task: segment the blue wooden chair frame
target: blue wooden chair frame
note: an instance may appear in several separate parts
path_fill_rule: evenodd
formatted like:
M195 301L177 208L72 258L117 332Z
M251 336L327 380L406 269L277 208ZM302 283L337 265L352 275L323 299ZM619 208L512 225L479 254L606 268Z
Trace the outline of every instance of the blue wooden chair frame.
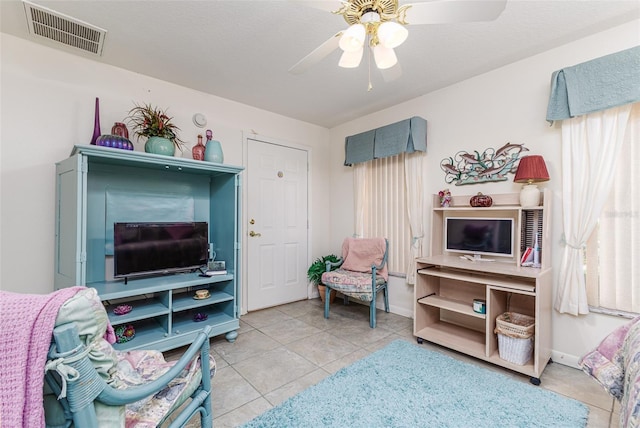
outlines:
M153 395L167 386L194 358L199 351L202 374L202 379L198 387L191 396L191 401L183 408L176 410L180 412L168 427L182 427L199 411L202 427L213 427L213 418L211 407L211 386L209 356L209 334L212 327L208 326L199 333L196 339L174 366L157 379L144 385L123 389L114 389L102 379L88 358L85 345L81 343L75 323L68 323L56 327L53 332L54 342L47 357L52 360L62 358L64 365L78 373L72 380L62 381L59 376L55 376L49 371L45 376L46 382L58 396L66 386L66 397L59 400L63 408L68 425L73 421L75 427L90 428L99 428L93 401L98 401L107 405L118 406L129 404Z
M369 304L370 314L370 328L376 328L376 302L378 292L382 291L384 300L385 312L389 313L388 286L388 281L384 281L383 283L376 285L377 279L377 271L382 269L387 262L388 254L388 239L385 238L385 250L383 259L379 265L372 264L371 267L371 283L372 299ZM324 305L324 318L329 319L330 293L332 288L330 284L322 283L326 286ZM335 270L332 268L338 268L343 264L344 260L342 257L336 262L326 261L326 273ZM349 304L349 296L345 294L344 297L344 304Z

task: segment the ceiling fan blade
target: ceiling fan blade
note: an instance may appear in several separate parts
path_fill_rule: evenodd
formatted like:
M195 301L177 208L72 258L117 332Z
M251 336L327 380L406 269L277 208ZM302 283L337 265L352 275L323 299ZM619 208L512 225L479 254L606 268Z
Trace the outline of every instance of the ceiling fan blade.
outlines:
M387 69L381 70L380 71L382 75L384 82L388 83L392 82L401 77L402 73L402 68L399 62L397 64L392 67Z
M399 13L404 7L409 6L404 12L400 14L398 21L413 25L452 23L467 22L490 21L497 19L506 7L507 0L436 0L427 2L407 4L399 8Z
M340 31L327 40L289 69L289 73L296 74L301 74L307 71L311 67L319 62L331 53L338 48L340 38L344 32Z
M301 4L305 6L330 12L336 11L342 8L342 7L345 2L340 0L287 0L291 2L296 2Z

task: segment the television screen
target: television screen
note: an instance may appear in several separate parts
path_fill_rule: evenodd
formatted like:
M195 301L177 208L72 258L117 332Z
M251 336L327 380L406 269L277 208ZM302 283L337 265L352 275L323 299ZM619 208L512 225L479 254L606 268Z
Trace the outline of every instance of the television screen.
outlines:
M484 254L489 255L510 257L514 254L513 249L514 223L513 219L507 218L488 218L466 217L447 217L445 224L445 249L448 251L481 255Z
M184 222L162 223L138 222L134 223L114 223L114 277L118 278L141 275L168 273L191 270L207 264L209 244L208 239L208 224L204 222Z

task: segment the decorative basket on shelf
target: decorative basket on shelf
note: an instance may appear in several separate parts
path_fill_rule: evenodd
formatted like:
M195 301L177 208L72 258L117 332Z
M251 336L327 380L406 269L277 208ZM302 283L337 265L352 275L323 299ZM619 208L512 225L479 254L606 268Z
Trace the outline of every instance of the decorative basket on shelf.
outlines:
M525 315L512 312L506 312L496 317L496 327L494 331L498 337L498 345L500 358L509 362L519 365L524 365L529 361L532 355L533 347L535 324L535 318L530 316Z

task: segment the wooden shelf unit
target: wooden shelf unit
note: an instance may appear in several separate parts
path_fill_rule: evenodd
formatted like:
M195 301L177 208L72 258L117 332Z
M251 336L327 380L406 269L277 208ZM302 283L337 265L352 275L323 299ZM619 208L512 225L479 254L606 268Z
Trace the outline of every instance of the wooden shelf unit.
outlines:
M550 250L541 250L541 268L521 266L520 260L525 242L531 242L531 237L522 236L531 232L531 227L537 230L540 247L549 242L550 228L550 194L545 190L541 206L529 209L518 206L518 193L493 196L494 206L487 208L471 208L468 202L472 195L454 197L452 207L440 208L437 194L433 198L434 209L432 215L431 256L417 259L417 277L414 292L414 334L420 342L426 340L492 363L530 376L532 383L539 384L541 375L551 357L551 305L552 273L550 265ZM496 258L496 262L483 262L461 259L459 254L449 254L443 249L445 217L457 215L484 217L513 218L515 223L515 255L511 258ZM500 359L496 329L496 316L508 311L535 317L534 349L532 358L522 366ZM486 314L475 313L472 308L474 299L486 300ZM536 219L534 225L522 226L532 218Z
M114 327L131 324L135 329L135 336L131 341L113 346L118 350L145 349L167 350L190 344L205 326L212 326L211 336L225 334L228 341L234 341L238 335L240 308L240 177L241 167L95 146L75 146L70 157L56 164L56 226L55 289L77 285L83 285L95 288L106 307L110 321ZM203 277L196 273L182 273L129 279L127 282L113 278L112 250L109 244L113 236L110 226L118 216L128 218L120 221L204 221L209 225L209 240L214 246L218 260L226 261L227 275ZM113 310L118 304L129 304L134 308L126 315L114 315ZM192 299L198 289L208 289L211 297L201 300ZM196 323L193 316L198 312L208 315L206 320ZM127 204L142 206L136 211L128 210ZM185 211L192 217L185 220Z

